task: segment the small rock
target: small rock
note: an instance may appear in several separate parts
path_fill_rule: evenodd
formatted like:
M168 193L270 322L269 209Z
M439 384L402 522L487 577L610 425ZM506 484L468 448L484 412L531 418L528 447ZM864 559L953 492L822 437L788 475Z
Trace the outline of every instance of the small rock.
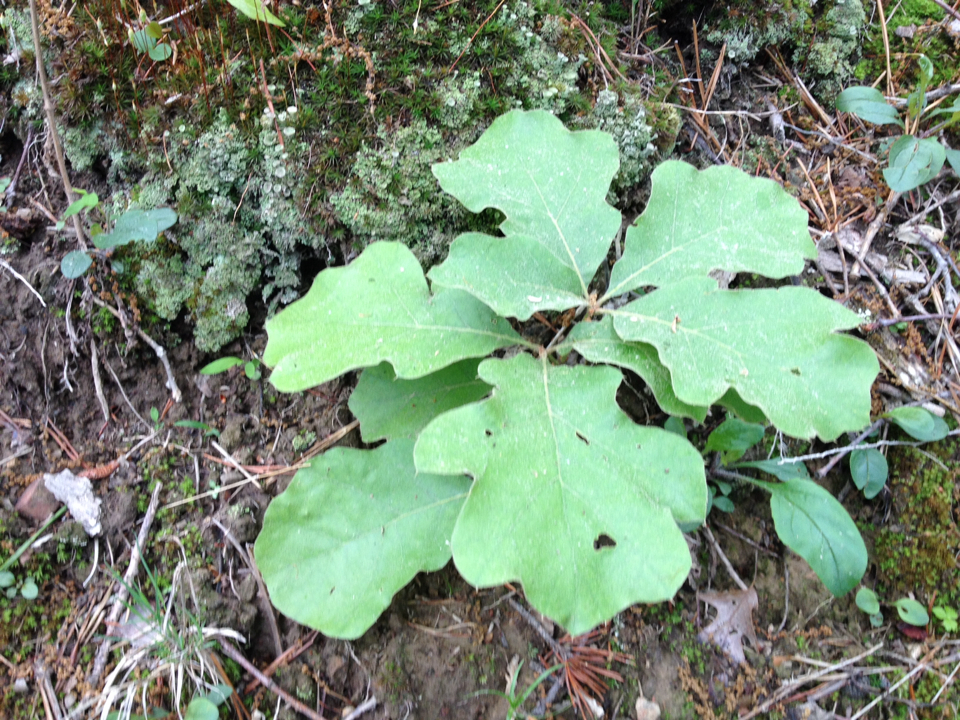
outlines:
M16 505L16 510L24 517L38 522L42 522L58 509L60 504L56 498L45 486L42 478L38 478L30 485L20 498Z
M14 682L12 688L14 692L19 693L26 693L29 689L27 680L24 678L17 678Z
M903 26L897 27L894 32L897 37L908 39L912 39L916 33L918 27L914 24Z
M636 702L635 708L637 716L637 720L658 720L661 715L660 707L655 703L643 697L639 697Z

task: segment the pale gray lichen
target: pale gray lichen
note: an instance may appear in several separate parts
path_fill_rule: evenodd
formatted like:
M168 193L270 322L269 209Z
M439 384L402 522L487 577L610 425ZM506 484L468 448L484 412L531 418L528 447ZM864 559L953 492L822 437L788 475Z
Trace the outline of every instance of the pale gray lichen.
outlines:
M295 169L305 156L305 145L297 139L295 107L263 115L256 140L247 139L230 121L225 112L202 134L186 123L177 124L165 139L167 153L145 177L130 198L134 207L172 206L179 214L179 223L165 233L167 242L140 249L142 256L136 279L137 288L160 318L173 319L186 309L195 324L195 342L202 351L215 351L238 335L249 321L247 298L265 278L264 298L270 308L295 300L301 249L319 247L325 240L306 223L297 205L302 173ZM123 194L114 203L123 206L127 199Z
M621 205L628 201L628 197L651 172L657 151L654 142L656 135L646 120L646 112L642 101L634 95L624 95L622 108L617 92L609 90L599 92L592 116L585 122L590 126L611 134L617 144L620 154L620 168L612 182L608 197L608 202Z
M835 95L841 88L841 83L852 74L855 63L860 47L860 38L866 27L866 15L861 0L836 0L833 6L825 14L826 31L822 38L811 46L808 58L808 68L823 80L819 92L820 96Z
M440 259L466 212L456 200L442 192L431 170L433 164L449 158L457 152L445 143L441 133L422 120L390 133L383 126L378 130L379 147L365 146L358 152L351 174L352 180L343 191L331 199L340 219L363 245L379 240L390 240L402 242L412 249L424 265Z

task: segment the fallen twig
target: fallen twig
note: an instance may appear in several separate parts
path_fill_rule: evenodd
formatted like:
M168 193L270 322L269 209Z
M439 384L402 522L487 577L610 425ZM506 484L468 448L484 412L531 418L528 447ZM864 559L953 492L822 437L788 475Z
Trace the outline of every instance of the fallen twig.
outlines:
M219 644L222 652L239 664L265 687L279 696L298 712L313 720L326 720L323 715L310 708L292 696L258 670L253 664L248 661L244 655L225 639L221 638Z
M43 307L46 308L46 303L40 294L26 279L4 260L0 259L0 265L7 270L17 279L27 287L37 298Z
M139 532L136 543L131 549L130 562L114 598L110 611L106 619L108 627L117 623L125 605L131 587L139 569L141 554L146 544L150 529L158 508L159 496L163 486L161 482L157 482ZM105 667L111 645L109 636L105 636L97 651L92 669L86 680L92 688L96 687Z

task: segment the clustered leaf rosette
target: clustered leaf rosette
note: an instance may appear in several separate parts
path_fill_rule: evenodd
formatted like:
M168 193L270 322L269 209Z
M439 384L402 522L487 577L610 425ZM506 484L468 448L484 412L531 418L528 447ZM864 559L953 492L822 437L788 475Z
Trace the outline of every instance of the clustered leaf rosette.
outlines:
M463 578L479 588L520 581L530 604L577 635L633 604L671 599L690 571L690 554L682 534L704 523L708 495L702 456L685 438L656 427L637 425L615 402L624 367L642 376L665 412L702 421L714 403L749 421L768 421L791 436L829 440L869 423L870 386L879 368L870 346L841 332L858 326L858 316L810 289L721 290L709 274L716 269L782 278L798 274L815 254L802 207L776 184L725 166L699 172L683 162L665 162L653 172L650 204L627 233L624 256L608 272L607 257L622 218L604 199L618 167L618 151L610 135L595 131L570 132L549 113L514 111L498 119L458 160L433 167L441 187L474 212L495 207L505 215L500 238L469 232L453 241L447 260L424 275L412 252L398 243L372 243L351 265L321 271L309 293L268 322L269 340L264 357L274 385L282 391L300 391L364 368L350 402L365 442L387 441L372 450L334 449L300 472L268 509L255 551L274 604L287 615L330 636L354 639L366 631L415 573L441 568L452 557ZM866 568L866 551L854 524L836 500L804 475L761 484L773 494L775 522L784 541L807 558L835 595L853 588ZM549 350L521 336L507 319L526 320L537 312L575 310L583 320ZM566 364L574 350L588 362Z

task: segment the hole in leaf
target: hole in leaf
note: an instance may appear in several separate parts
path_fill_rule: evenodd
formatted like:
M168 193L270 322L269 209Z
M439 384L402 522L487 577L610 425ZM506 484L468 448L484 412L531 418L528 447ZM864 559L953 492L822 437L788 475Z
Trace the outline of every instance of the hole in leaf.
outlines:
M584 442L585 444L589 446L589 440L586 439L580 432L576 432L576 434L577 438Z
M801 376L801 372L799 368L793 368L789 371L794 375L797 376Z
M484 431L486 436L489 437L491 437L493 433L488 429Z
M617 543L611 537L604 533L601 533L593 543L594 549L598 551L604 548L611 547L616 547Z

